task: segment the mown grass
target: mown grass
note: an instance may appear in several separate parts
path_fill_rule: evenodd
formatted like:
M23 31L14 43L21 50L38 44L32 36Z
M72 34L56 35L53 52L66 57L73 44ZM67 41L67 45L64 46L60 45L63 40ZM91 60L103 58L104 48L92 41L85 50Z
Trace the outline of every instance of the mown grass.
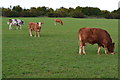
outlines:
M19 18L25 21L25 23L22 30L16 30L15 26L12 30L8 30L8 26L6 23L9 18L3 18L2 27L3 31L2 42L2 54L3 62L2 60L3 72L2 77L5 78L117 78L118 76L118 20L112 19L85 19L65 18L60 18L63 20L64 24L63 26L59 25L59 24L55 26L53 22L53 18ZM110 34L112 38L116 45L115 48L115 55L110 55L110 53L107 57L104 53L104 49L101 50L101 55L97 55L97 45L93 45L93 46L88 44L85 48L87 53L87 55L79 55L78 52L78 39L77 35L79 28L83 28L81 27L92 27L101 28L107 30ZM44 23L42 27L41 34L41 38L29 37L28 32L28 28L27 26L28 22L38 22L40 21Z

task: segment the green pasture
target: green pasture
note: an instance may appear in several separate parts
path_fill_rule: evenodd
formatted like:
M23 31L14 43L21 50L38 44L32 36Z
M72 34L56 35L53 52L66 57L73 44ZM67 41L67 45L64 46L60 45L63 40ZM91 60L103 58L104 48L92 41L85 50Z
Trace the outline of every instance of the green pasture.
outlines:
M38 17L40 18L18 18L25 21L25 23L22 28L22 30L17 30L14 26L12 30L8 30L8 26L7 22L9 18L3 18L2 21L2 72L2 77L5 78L117 78L118 76L118 20L116 19L87 19L67 18L60 18L62 19L64 24L63 26L59 24L58 23L55 27L53 20L56 18L44 18ZM110 55L106 56L104 53L104 49L102 47L101 51L101 55L97 55L97 44L93 45L87 44L87 46L85 47L87 55L79 55L78 52L78 39L77 35L79 28L83 28L81 27L90 27L101 28L107 30L110 34L112 39L115 44L115 55L108 54ZM40 38L36 37L31 37L29 36L28 25L27 27L28 22L38 22L40 21L44 23L42 26L41 32L41 36Z

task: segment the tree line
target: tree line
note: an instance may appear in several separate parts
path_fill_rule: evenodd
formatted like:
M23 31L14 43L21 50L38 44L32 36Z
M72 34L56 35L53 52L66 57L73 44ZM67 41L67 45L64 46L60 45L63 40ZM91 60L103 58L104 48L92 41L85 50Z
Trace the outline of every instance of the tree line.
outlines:
M120 8L111 12L106 10L100 10L99 8L95 7L82 7L78 6L75 8L71 8L71 7L69 8L61 7L55 10L51 8L43 6L41 7L32 7L29 9L23 9L21 6L17 5L19 6L15 6L11 7L10 5L10 8L3 8L5 7L0 8L2 11L2 13L0 13L2 16L7 17L46 17L44 16L49 17L67 17L80 18L95 17L100 17L98 18L103 17L109 19L120 19Z

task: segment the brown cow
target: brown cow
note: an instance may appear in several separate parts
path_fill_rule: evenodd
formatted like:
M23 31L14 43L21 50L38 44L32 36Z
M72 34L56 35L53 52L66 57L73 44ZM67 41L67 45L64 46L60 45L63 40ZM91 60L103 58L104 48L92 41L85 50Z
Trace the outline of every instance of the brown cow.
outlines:
M101 46L105 49L105 53L107 56L107 51L112 54L114 54L114 43L112 43L112 40L108 32L105 30L97 28L83 28L79 29L78 35L79 45L79 53L81 56L82 50L85 55L86 53L84 49L84 45L85 47L86 43L89 43L93 45L93 44L97 43L98 45L98 54L100 54L100 50Z
M29 22L28 26L29 30L29 33L31 37L32 35L32 31L34 31L34 35L36 38L36 31L38 33L38 37L40 37L40 30L43 23L41 22L36 23L32 22Z
M54 23L56 26L56 23L61 23L59 24L63 25L63 23L61 19L54 19Z

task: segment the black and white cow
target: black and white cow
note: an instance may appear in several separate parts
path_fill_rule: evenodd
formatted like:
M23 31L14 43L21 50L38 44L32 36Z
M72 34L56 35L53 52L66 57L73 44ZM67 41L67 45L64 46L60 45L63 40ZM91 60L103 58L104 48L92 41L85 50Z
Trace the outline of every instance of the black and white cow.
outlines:
M22 24L25 22L23 20L17 19L8 19L10 20L6 23L9 24L9 30L12 29L13 24L15 26L16 26L17 31L19 27L21 30L22 28Z

